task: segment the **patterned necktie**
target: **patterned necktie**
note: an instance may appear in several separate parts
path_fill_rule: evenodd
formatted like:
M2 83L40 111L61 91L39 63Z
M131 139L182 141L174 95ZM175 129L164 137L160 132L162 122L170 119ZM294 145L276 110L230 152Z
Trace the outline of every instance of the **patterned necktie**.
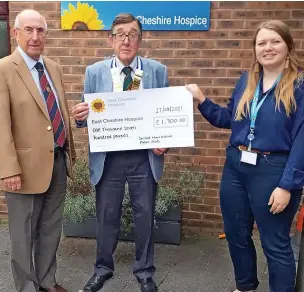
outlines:
M39 79L44 98L45 98L46 103L50 119L52 123L54 138L55 143L59 146L62 147L64 146L66 137L66 133L62 118L61 119L61 114L57 104L56 98L46 77L42 63L38 62L37 62L35 66L35 67L38 71L39 75Z
M131 90L132 84L133 82L131 74L132 70L132 68L130 67L124 67L122 71L126 76L125 75L123 87L123 91L126 91Z

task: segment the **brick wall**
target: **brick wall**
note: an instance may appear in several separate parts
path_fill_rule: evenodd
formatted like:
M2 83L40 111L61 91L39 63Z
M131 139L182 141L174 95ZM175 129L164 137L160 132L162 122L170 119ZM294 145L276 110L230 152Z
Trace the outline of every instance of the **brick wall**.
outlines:
M169 67L170 85L184 85L190 83L196 83L201 86L207 96L219 103L224 104L232 92L235 82L243 70L248 69L252 58L251 41L256 26L261 20L280 19L285 21L291 29L296 42L296 48L304 60L304 2L256 2L238 1L236 2L212 2L210 30L205 32L144 32L142 47L140 54L158 60ZM195 109L195 128L196 148L176 149L170 151L166 158L167 163L177 162L187 164L200 164L205 174L205 182L201 192L202 196L193 199L183 205L183 223L187 231L201 231L214 232L222 230L222 222L218 190L224 161L225 149L229 135L228 131L216 129L208 124ZM33 8L41 12L46 18L50 31L46 45L45 54L61 64L65 73L64 80L70 107L79 101L83 86L83 76L86 66L111 55L112 51L107 42L107 32L103 31L81 32L60 30L60 2L9 2L11 27L17 13L24 8ZM74 134L78 156L86 156L87 142L87 137L85 129L74 129ZM12 51L17 45L12 38ZM0 198L0 208L2 202Z

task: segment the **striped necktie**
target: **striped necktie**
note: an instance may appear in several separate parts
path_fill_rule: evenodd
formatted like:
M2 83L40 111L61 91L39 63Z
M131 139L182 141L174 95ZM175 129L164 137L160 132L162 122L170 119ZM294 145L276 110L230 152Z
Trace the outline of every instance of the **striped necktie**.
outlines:
M52 123L53 132L54 136L54 141L58 146L63 147L65 143L66 137L66 133L64 125L59 108L57 104L56 98L44 72L44 68L42 63L38 62L37 62L35 66L39 74L39 79L44 98L45 98L46 103L50 119Z
M122 70L122 72L126 75L124 79L123 90L124 91L126 91L131 90L133 81L132 78L131 74L132 70L132 68L130 67L124 67Z

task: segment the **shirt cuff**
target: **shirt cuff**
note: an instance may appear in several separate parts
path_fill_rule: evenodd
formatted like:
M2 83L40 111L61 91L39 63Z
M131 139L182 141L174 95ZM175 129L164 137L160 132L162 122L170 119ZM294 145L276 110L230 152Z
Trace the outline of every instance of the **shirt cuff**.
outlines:
M288 181L284 179L281 179L278 185L278 187L284 189L288 191L292 191L290 190L294 187L293 186L292 182Z
M81 121L75 120L77 127L81 127L83 125L83 121Z
M203 102L198 104L198 109L205 118L205 115L208 116L208 114L210 111L210 110L214 105L214 104L210 99L206 98Z
M197 106L199 110L201 106L206 104L207 103L208 105L208 101L211 101L207 98L204 98L206 99L202 102L198 103L198 106Z

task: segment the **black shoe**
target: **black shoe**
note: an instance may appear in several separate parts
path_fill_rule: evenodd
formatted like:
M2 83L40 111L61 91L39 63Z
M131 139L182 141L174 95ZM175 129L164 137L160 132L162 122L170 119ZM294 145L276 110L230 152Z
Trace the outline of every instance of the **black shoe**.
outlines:
M141 287L141 292L157 292L158 290L156 285L152 278L147 278L145 279L138 279L139 282Z
M99 275L96 273L94 273L94 274L87 283L83 289L83 292L96 292L100 290L103 286L105 282L111 278L112 278L113 274L114 273L110 273L105 275Z

